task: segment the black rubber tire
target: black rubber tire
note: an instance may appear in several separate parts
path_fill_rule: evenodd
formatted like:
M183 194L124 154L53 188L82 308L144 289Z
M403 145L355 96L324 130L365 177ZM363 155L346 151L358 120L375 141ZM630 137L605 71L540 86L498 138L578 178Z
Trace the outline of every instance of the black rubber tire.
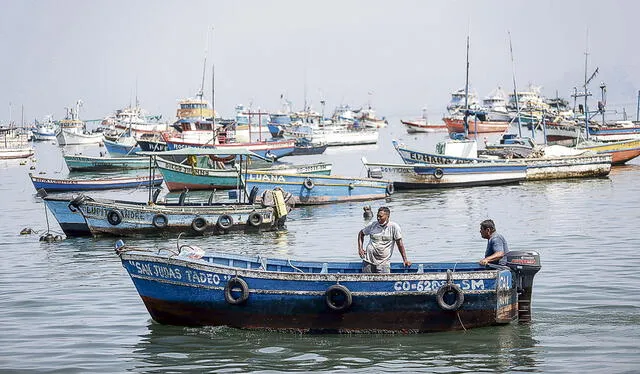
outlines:
M306 178L303 183L304 187L309 190L313 189L315 185L312 179L310 178Z
M263 218L261 214L257 212L252 212L249 216L247 222L250 226L257 227L259 227L263 222Z
M122 221L123 217L121 212L117 210L114 209L107 212L106 216L107 220L111 225L115 226L119 225Z
M226 230L232 227L234 222L232 217L231 216L227 214L222 214L224 215L219 216L216 224L220 229L225 230Z
M161 229L167 227L168 223L168 217L164 214L160 213L155 215L152 219L152 223L154 227Z
M433 174L436 179L441 179L444 175L444 173L442 169L440 168L436 168Z
M385 191L387 195L388 196L392 195L395 191L395 190L393 182L390 182L386 187Z
M238 305L242 304L246 302L249 296L249 289L247 284L242 278L234 277L229 280L225 286L224 291L224 296L226 302L232 305ZM240 288L240 296L236 298L232 293L233 289L238 287Z
M345 311L351 307L352 303L352 295L348 288L342 285L336 284L329 287L325 292L325 301L328 307L332 310L337 312L341 312Z
M460 287L452 283L441 286L437 293L437 302L440 308L446 311L456 311L461 307L464 302L464 296L463 292ZM448 304L444 299L446 294L453 293L455 294L455 302L452 304Z
M208 223L204 217L198 216L192 220L191 227L194 231L200 233L206 230Z

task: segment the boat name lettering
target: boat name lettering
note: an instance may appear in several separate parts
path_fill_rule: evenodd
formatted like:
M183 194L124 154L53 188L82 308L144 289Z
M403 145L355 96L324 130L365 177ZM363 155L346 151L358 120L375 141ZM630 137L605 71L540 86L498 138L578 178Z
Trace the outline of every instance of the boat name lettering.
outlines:
M414 169L406 168L402 168L386 167L382 167L380 168L382 172L400 174L410 174L413 170Z
M500 274L498 281L498 290L507 290L511 288L512 280L510 271L506 273L504 273Z
M189 282L193 282L205 284L219 285L221 280L219 274L200 272L192 270L186 270L186 276Z
M178 165L167 163L166 162L165 167L168 169L180 172L185 172L188 170L193 175L197 175L206 176L209 174L207 170L199 169L195 168L191 168L187 166L183 165Z
M410 159L427 163L436 163L438 158L430 155L412 152L410 152Z
M425 291L436 291L443 286L447 284L447 280L439 281L434 280L434 281L396 281L393 286L395 291L416 291L420 292ZM456 284L463 290L485 290L484 280L465 280L467 279L457 282L453 282Z
M138 274L157 277L161 278L170 279L181 280L183 277L181 270L174 268L155 264L143 263L136 261L129 261L129 263L135 267Z
M285 176L279 175L257 174L250 174L248 179L250 180L254 180L266 182L284 182L286 181L284 177Z

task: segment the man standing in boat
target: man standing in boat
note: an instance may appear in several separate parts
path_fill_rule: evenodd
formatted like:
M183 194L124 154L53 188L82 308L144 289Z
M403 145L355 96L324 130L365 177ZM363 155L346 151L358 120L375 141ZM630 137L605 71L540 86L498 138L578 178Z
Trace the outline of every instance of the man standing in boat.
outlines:
M506 239L500 234L496 232L494 221L490 219L488 219L481 222L480 227L481 237L488 240L484 258L478 262L482 265L493 264L504 264L503 258L508 251L509 251Z
M393 251L394 245L397 245L402 256L404 265L407 267L411 266L411 262L407 260L406 253L402 238L400 226L396 223L389 220L391 210L387 207L379 207L377 214L377 220L372 222L361 230L358 235L358 249L359 255L363 260L363 273L390 273L390 261ZM365 235L370 235L370 240L365 250L363 246Z

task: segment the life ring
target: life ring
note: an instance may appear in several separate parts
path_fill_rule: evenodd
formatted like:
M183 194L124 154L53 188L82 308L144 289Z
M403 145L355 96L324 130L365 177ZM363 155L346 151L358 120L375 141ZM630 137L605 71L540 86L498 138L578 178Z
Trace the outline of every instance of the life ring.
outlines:
M234 305L238 305L246 302L249 296L249 291L247 283L243 279L236 277L230 279L227 283L224 288L224 296L227 303ZM240 294L238 297L234 297L233 292L238 288L240 288Z
M119 225L122 221L123 217L120 211L116 210L109 210L106 215L107 220L111 225L115 226Z
M391 182L386 186L385 191L387 195L388 196L392 195L394 192L395 191L393 182Z
M194 231L198 232L202 232L207 228L208 224L205 218L201 216L197 216L192 220L191 227Z
M306 189L310 190L314 188L314 183L312 179L310 178L306 178L303 183L303 184Z
M262 224L263 220L263 219L262 215L258 212L252 212L249 216L247 221L251 226L258 227Z
M436 168L433 174L436 179L441 179L444 175L444 173L442 169L440 168Z
M452 283L448 283L441 287L440 288L437 293L437 302L440 308L446 311L455 311L459 309L462 305L464 301L464 296L463 292L459 286ZM450 304L444 300L445 295L449 293L455 294L455 299L454 303Z
M222 215L218 217L217 223L216 223L219 228L225 230L229 229L233 224L234 223L233 219L230 215L226 214L222 214Z
M352 295L348 288L342 285L336 284L329 287L325 292L325 301L328 307L333 310L339 312L347 310L351 306L352 302Z
M152 219L152 223L154 227L159 228L164 228L167 226L168 222L168 217L164 214L160 213L155 215Z

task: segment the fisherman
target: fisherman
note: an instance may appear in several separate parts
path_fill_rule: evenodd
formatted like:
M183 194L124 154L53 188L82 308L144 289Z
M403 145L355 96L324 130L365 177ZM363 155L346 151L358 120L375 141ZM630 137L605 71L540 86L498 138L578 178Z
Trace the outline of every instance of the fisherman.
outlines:
M397 245L403 260L404 266L408 267L411 266L411 262L407 260L406 251L403 242L400 226L396 223L389 220L391 210L387 207L379 207L377 214L377 219L358 232L358 252L363 261L362 273L390 273L390 259L393 253L394 245ZM370 235L370 240L365 250L363 246L365 235Z
M478 262L482 265L493 264L504 264L503 256L509 251L506 239L500 234L496 232L494 221L490 219L488 219L481 222L480 227L481 237L488 240L484 258Z

